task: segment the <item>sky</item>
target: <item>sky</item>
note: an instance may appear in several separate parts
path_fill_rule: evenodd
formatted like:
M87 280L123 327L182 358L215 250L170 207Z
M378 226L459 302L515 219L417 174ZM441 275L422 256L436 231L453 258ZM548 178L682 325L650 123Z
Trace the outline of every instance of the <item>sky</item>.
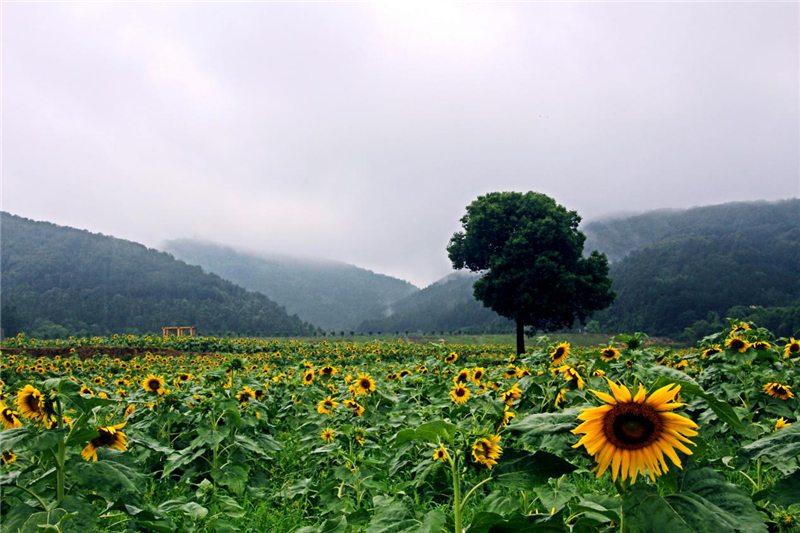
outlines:
M425 286L451 271L445 248L469 201L496 190L541 191L588 219L616 212L800 196L798 3L448 3L395 3L3 3L2 15L2 209L19 215L99 232L156 247L166 239L195 237L256 250L341 260Z

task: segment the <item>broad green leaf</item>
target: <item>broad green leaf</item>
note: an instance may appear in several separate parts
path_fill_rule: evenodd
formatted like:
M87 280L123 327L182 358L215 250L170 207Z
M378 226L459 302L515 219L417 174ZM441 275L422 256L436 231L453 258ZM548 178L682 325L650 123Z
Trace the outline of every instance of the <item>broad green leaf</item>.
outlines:
M322 523L318 530L318 533L342 533L346 530L348 525L347 520L345 516L341 516L337 518L329 519Z
M410 529L419 527L419 523L413 519L413 514L408 505L404 502L395 502L379 509L370 521L364 533L395 533L404 532Z
M195 502L189 502L181 506L181 510L186 514L195 520L203 518L208 514L208 509L200 505Z
M800 470L796 470L795 472L779 481L773 486L754 495L752 500L757 501L768 499L773 504L787 507L796 504L800 503Z
M218 484L226 486L237 495L241 495L244 491L247 480L250 467L243 463L230 463L219 469L212 472L212 476Z
M626 527L630 533L766 533L767 529L759 513L750 498L734 485L726 481L725 477L708 467L686 471L680 475L678 492L662 498L654 486L642 482L632 485L624 495L623 508Z
M510 450L503 454L501 463L494 469L494 476L497 482L510 488L523 489L531 489L538 485L546 483L549 478L556 478L574 471L576 467L563 459L553 454L542 451L531 452L524 450Z
M441 533L446 523L446 515L439 509L433 509L427 513L423 519L422 526L418 529L418 533Z
M420 425L415 429L405 429L398 432L395 441L395 445L399 446L409 441L420 440L431 443L436 444L440 442L448 444L452 444L457 428L455 425L444 421L439 420Z
M745 459L754 460L761 458L765 459L784 473L788 474L797 468L797 459L800 455L800 424L796 423L788 427L783 428L745 446L740 449L740 456Z
M0 431L0 451L14 451L20 443L24 443L28 439L32 433L30 426L24 426L19 428L14 428L2 431Z
M467 533L549 533L561 533L567 531L561 516L552 517L548 514L534 515L514 515L507 517L494 513L478 512L467 530Z
M544 413L529 415L518 422L509 426L510 430L519 435L521 442L534 444L538 442L539 438L556 434L564 434L568 433L580 423L576 418L581 412L581 408L573 408L551 413Z
M87 489L112 498L122 495L134 495L140 492L138 485L143 484L143 475L125 465L101 458L96 462L80 462L75 464L74 468L75 474L74 478L77 483Z

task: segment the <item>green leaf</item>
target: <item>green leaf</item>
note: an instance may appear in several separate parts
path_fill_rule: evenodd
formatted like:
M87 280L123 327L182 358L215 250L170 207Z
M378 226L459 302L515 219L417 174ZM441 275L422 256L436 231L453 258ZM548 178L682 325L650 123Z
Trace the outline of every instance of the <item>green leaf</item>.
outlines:
M318 530L318 533L343 533L347 528L347 520L345 516L341 516L337 518L329 519L322 523Z
M510 431L518 434L523 443L536 443L540 437L568 433L579 424L577 417L582 411L580 408L571 408L559 412L534 414L527 416L516 423L509 426Z
M97 462L77 462L74 467L76 475L74 477L77 483L87 489L112 498L122 495L131 495L140 493L137 485L142 484L144 479L140 473L121 463L102 459Z
M6 430L0 432L0 451L12 451L16 448L18 444L28 439L32 432L29 426L24 426L19 428L14 428Z
M398 533L410 529L419 527L419 522L413 520L413 514L408 506L405 502L395 502L379 509L370 521L365 533Z
M761 458L765 459L785 474L789 473L796 469L797 459L800 454L800 424L794 424L774 432L763 438L755 441L745 446L740 449L740 456L745 459L754 460Z
M514 515L510 517L505 517L496 513L478 512L474 518L466 533L505 533L548 532L559 533L567 531L561 516L553 517L549 515Z
M446 522L446 515L439 509L433 509L426 514L423 520L422 526L418 529L418 533L440 533L445 526Z
M222 468L212 472L212 476L218 484L226 486L237 495L241 495L244 491L247 480L250 467L243 463L229 463Z
M534 453L524 450L510 450L503 455L501 463L495 469L495 475L497 482L505 486L516 489L531 489L536 486L545 483L551 478L556 478L574 471L576 467L558 456L544 451L538 451Z
M398 446L410 441L420 440L431 443L436 444L440 442L452 444L457 428L458 427L453 424L439 420L423 424L415 429L406 429L398 432L395 441L395 445Z
M200 505L195 502L189 502L181 506L181 510L186 514L192 518L197 520L205 517L208 513L208 509Z
M648 372L661 376L651 385L651 390L656 390L661 387L674 383L681 386L681 394L687 396L695 396L703 399L718 418L741 435L751 438L756 436L755 429L743 423L730 404L720 400L705 391L691 378L687 375L674 369L658 365L654 365Z
M680 478L678 493L662 497L654 486L641 482L635 484L626 491L623 502L625 523L629 533L767 533L767 528L750 498L713 469L707 467L685 471Z
M767 499L774 504L787 507L800 502L800 470L798 470L787 477L781 480L771 487L758 493L753 496L753 501L758 501Z

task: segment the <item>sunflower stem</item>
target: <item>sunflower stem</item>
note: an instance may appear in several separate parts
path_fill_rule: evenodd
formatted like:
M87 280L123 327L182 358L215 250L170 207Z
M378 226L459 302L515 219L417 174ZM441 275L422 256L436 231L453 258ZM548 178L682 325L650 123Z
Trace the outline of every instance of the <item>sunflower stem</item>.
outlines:
M461 511L465 508L467 502L474 493L478 488L492 479L492 477L490 476L475 485L466 495L463 499L461 503Z
M60 504L65 495L65 486L64 467L66 452L66 436L59 441L57 455L56 454L57 496L57 504ZM60 398L56 397L57 424L58 430L63 430L63 423L62 408Z
M762 474L762 458L758 458L756 465L756 472L757 476L756 481L756 490L761 491L763 487Z
M450 457L450 463L452 472L454 493L454 498L453 505L454 515L455 533L463 533L462 524L462 511L460 487L460 481L458 473L457 461Z

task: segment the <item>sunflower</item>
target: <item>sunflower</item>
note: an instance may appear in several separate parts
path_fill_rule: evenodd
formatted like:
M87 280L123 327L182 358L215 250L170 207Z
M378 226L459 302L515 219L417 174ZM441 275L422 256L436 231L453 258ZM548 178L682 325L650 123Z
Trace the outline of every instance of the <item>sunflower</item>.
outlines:
M359 373L356 382L355 387L356 393L363 395L367 395L371 392L375 392L376 388L374 379L368 374L363 374Z
M499 428L498 426L498 431L503 427L508 426L513 419L516 418L516 414L512 411L508 410L508 407L504 412L503 420L501 422Z
M568 365L563 365L556 370L563 375L564 379L572 384L574 382L578 389L582 390L584 386L584 381L576 369Z
M334 439L336 435L335 431L333 429L327 428L321 432L320 437L323 441L327 443L331 443Z
M331 377L335 375L338 371L336 368L331 365L326 365L320 369L320 375L322 376Z
M715 354L720 353L724 350L718 345L712 345L712 346L702 352L702 358L706 358L710 356Z
M158 395L162 395L166 392L164 379L160 377L153 374L149 374L141 383L142 387L146 392L151 393L157 393Z
M448 451L444 446L440 444L438 448L434 452L432 457L433 461L442 461L449 460L450 456L449 456Z
M45 401L44 397L40 391L31 385L27 385L17 393L16 404L19 412L22 417L31 419L35 421L43 420L47 417L45 411Z
M788 342L784 348L784 357L788 358L796 355L800 355L800 341L793 339L795 338L790 338Z
M751 348L758 350L768 350L772 348L772 344L766 341L756 341L751 344Z
M791 386L774 382L772 383L768 383L763 386L763 390L767 395L783 400L788 400L794 398L794 395L791 391Z
M8 429L22 427L22 423L16 415L16 413L9 408L3 403L0 403L0 422L2 425L3 430Z
M303 385L310 385L313 383L314 379L314 371L313 369L309 369L304 373L302 381Z
M80 389L79 393L82 394L93 396L94 396L94 392L88 387L84 385L80 388Z
M239 392L236 395L237 400L241 403L246 403L250 401L256 399L256 392L248 386L244 386L244 388Z
M470 374L468 369L462 369L456 376L453 382L463 384L467 383L470 377Z
M453 388L449 393L453 403L458 404L462 404L466 403L470 396L470 392L468 388L460 384L456 384Z
M135 412L136 408L135 404L131 404L126 407L123 417L127 419L130 416Z
M792 424L788 422L782 417L777 420L777 421L774 427L774 431L787 427L792 425Z
M366 409L360 404L354 400L350 399L346 399L343 403L347 408L351 409L353 413L360 417L362 416Z
M726 340L725 345L726 347L743 353L749 349L751 345L748 341L744 339L737 336L733 336Z
M501 437L500 435L494 435L487 438L478 439L473 443L472 450L472 456L474 461L484 465L490 469L497 464L497 460L503 452L502 448L499 444Z
M613 346L609 346L601 350L601 355L600 357L602 361L608 362L614 360L620 356L620 351Z
M746 331L751 330L751 328L749 324L745 323L741 323L736 325L731 329L730 336L733 336L742 331Z
M2 459L2 463L6 465L12 463L16 461L17 457L13 452L9 451L3 451L1 455L0 456L1 461Z
M556 346L550 354L551 364L557 365L563 364L570 352L571 348L569 342L564 342Z
M455 352L451 352L450 354L446 356L444 360L445 362L446 363L451 364L455 363L458 359L459 355Z
M560 389L559 393L557 394L554 402L554 406L557 408L565 401L566 397L566 393L569 392L568 389Z
M501 393L500 397L508 407L509 406L512 405L515 400L520 400L523 391L519 388L519 384L515 383L510 389L502 393Z
M339 404L339 402L334 401L337 400L330 395L328 397L318 402L317 411L320 415L321 414L331 415L332 413Z
M102 447L107 447L121 451L127 450L127 436L120 430L125 426L127 422L111 426L98 428L98 436L92 439L81 452L81 456L87 461L97 461L97 450Z
M477 385L481 382L485 375L485 369L482 367L475 367L472 372L472 378L473 382Z
M694 429L698 427L693 421L670 411L686 404L673 401L680 390L680 385L667 385L655 391L648 397L641 383L635 398L625 385L617 385L607 380L613 395L592 390L595 395L607 404L598 407L585 409L577 418L584 422L571 431L576 434L585 434L573 448L583 445L588 453L598 462L597 473L598 478L611 466L612 478L615 482L621 468L623 481L630 476L633 483L640 472L644 476L646 469L652 479L667 472L668 467L663 455L668 456L675 465L683 468L675 449L691 455L692 451L683 444L695 444L687 438L698 434Z

